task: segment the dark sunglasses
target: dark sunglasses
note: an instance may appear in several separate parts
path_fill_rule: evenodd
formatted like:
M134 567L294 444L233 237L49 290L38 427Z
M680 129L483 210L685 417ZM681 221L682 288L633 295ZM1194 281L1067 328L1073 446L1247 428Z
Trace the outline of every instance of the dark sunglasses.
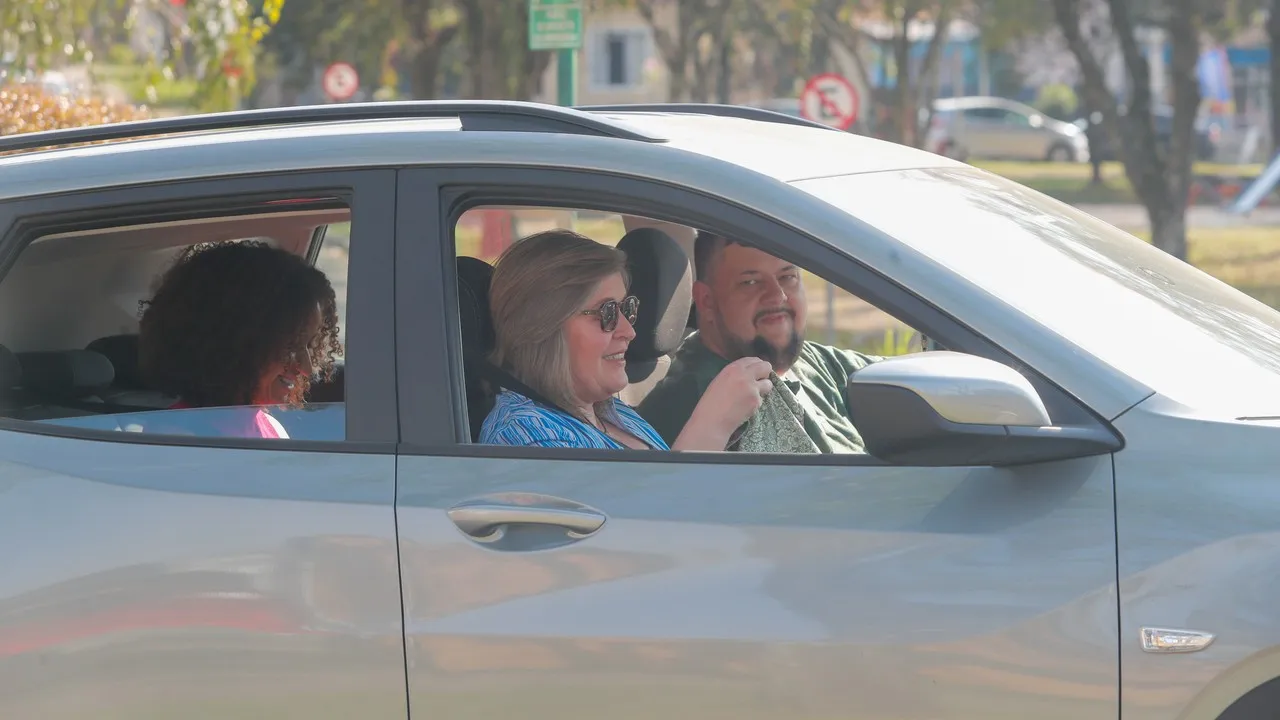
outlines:
M600 319L600 325L603 332L611 332L616 329L620 310L622 316L626 318L630 324L634 325L638 317L639 299L635 296L627 296L620 301L614 300L609 300L601 304L599 308L580 311L584 315L598 315Z

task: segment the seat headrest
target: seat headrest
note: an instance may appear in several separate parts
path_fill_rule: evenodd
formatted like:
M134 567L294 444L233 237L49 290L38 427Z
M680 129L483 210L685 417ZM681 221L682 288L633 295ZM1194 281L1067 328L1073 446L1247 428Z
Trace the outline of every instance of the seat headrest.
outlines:
M115 383L120 386L135 389L145 389L146 385L140 376L138 356L139 336L126 334L109 336L97 339L87 345L85 349L105 356L111 363L114 369Z
M627 352L628 361L650 361L675 351L684 339L692 302L693 276L688 256L680 245L667 234L654 228L638 228L627 233L619 242L618 248L626 253L631 275L631 293L640 299L640 313L635 327L636 335Z
M22 352L16 356L21 366L23 387L29 392L56 399L79 399L95 393L111 385L114 379L114 371L111 361L101 353L85 350Z
M480 259L469 257L458 257L457 262L458 294L461 331L464 350L466 353L485 357L493 350L495 338L490 310L489 295L490 284L494 268Z
M22 367L16 355L5 347L0 346L0 393L9 391L22 384Z

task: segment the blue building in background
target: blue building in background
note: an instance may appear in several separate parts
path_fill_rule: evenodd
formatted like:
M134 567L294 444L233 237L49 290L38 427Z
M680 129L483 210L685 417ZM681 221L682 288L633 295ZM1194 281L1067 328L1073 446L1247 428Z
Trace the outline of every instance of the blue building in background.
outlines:
M963 21L953 21L944 45L939 54L938 67L939 97L950 97L988 93L990 86L988 72L982 51L980 35L975 27ZM870 45L871 62L868 68L873 88L879 90L896 86L897 70L895 64L893 42L893 29L886 23L863 23L863 30L876 41ZM918 78L933 32L932 22L912 23L909 30L911 71L913 80Z
M1218 46L1203 49L1197 69L1201 95L1207 112L1213 116L1223 118L1254 119L1269 112L1270 75L1269 69L1270 51L1267 46ZM1166 63L1171 61L1172 49L1166 43L1163 52Z

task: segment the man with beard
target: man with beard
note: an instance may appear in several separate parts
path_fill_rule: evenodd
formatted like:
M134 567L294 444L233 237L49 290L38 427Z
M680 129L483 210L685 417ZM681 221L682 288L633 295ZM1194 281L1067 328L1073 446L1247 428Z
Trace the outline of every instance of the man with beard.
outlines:
M799 267L736 240L699 232L694 243L695 282L693 292L699 330L689 336L675 353L669 373L640 404L637 410L669 442L678 435L710 382L730 362L750 355L769 361L782 384L775 383L775 391L790 390L802 412L801 424L818 453L865 453L863 441L850 419L845 394L847 379L854 370L881 359L802 340L807 318L807 301Z

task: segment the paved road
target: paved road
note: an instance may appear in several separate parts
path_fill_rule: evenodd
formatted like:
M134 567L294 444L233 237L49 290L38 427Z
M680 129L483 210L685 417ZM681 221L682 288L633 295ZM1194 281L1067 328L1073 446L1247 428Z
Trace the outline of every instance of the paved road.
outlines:
M1188 210L1188 224L1192 227L1207 227L1211 228L1232 227L1280 226L1280 208L1274 207L1258 208L1248 216L1238 216L1217 207L1196 206ZM1082 204L1077 207L1113 225L1129 231L1146 231L1149 225L1145 209L1139 205L1098 205Z

